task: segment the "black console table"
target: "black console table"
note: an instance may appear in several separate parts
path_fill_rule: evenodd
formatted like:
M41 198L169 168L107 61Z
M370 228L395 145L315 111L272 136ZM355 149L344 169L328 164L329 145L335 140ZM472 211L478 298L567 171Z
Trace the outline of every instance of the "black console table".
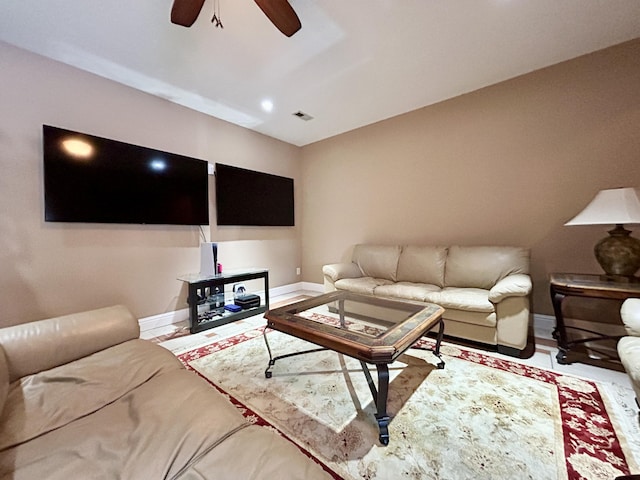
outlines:
M580 348L588 344L592 345L605 341L617 341L621 336L614 333L614 325L621 327L623 325L621 319L617 319L613 322L597 321L590 321L591 325L600 324L600 332L590 329L579 328L566 325L562 308L563 301L570 296L576 297L604 299L622 301L631 297L640 297L640 283L621 283L602 279L599 275L589 274L575 274L555 273L550 275L550 292L556 320L556 326L553 332L553 337L557 340L559 351L556 357L559 364L569 364L575 361L584 361L591 364L584 352L579 352ZM603 366L609 366L620 370L619 359L616 352L613 356L603 355L596 359L604 362ZM571 339L567 329L580 330L588 336L583 338ZM610 333L602 333L602 327Z
M202 275L195 273L180 275L178 280L188 283L188 296L190 329L190 333L196 333L258 314L265 312L269 309L269 298L268 269L248 269L246 270L233 270L215 275ZM237 283L255 279L263 279L264 285L264 304L235 312L223 310L218 314L207 309L207 299L213 295L217 286L224 296L225 285ZM199 313L199 307L206 307Z

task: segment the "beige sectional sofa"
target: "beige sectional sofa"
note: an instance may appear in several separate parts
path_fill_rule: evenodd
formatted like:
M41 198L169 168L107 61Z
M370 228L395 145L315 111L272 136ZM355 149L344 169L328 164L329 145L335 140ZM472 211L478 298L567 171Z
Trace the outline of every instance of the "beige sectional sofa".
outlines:
M323 268L325 291L344 290L377 296L435 303L444 307L445 335L456 337L497 346L498 351L514 356L519 356L526 346L530 313L530 294L532 285L529 273L530 257L528 249L508 246L410 246L367 245L361 244L354 247L351 262L326 265Z
M195 373L187 371L173 354L158 345L139 339L138 321L123 306L117 306L0 329L0 478L8 480L60 479L176 479L189 480L220 479L327 479L331 477L319 466L273 430L250 424L226 398Z

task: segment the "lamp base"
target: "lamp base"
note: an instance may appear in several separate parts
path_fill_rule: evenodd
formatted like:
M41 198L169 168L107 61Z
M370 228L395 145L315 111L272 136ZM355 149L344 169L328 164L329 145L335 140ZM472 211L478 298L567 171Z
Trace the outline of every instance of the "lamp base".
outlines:
M607 276L616 277L633 277L640 267L640 240L630 236L630 231L623 228L619 223L614 229L609 231L609 236L601 240L595 245L594 250L595 255L598 262L605 272Z

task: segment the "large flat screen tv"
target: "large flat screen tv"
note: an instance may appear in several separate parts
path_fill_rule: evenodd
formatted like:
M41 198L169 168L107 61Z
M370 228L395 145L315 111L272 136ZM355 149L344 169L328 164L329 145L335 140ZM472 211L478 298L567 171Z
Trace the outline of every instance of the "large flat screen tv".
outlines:
M43 125L44 188L45 222L56 222L188 225L205 225L209 224L208 211L208 166L206 161L201 160L55 127Z
M232 166L216 163L215 174L217 225L252 226L295 226L294 209L294 180L290 178L254 171Z

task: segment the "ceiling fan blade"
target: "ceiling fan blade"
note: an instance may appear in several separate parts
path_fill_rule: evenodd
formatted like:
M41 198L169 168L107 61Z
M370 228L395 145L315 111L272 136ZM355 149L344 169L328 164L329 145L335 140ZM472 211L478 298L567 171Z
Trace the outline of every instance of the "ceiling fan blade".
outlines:
M297 15L287 0L255 0L255 2L269 19L282 33L288 37L290 37L298 31L301 27L301 22Z
M171 22L178 25L189 27L195 22L203 6L205 0L174 0L171 12Z

